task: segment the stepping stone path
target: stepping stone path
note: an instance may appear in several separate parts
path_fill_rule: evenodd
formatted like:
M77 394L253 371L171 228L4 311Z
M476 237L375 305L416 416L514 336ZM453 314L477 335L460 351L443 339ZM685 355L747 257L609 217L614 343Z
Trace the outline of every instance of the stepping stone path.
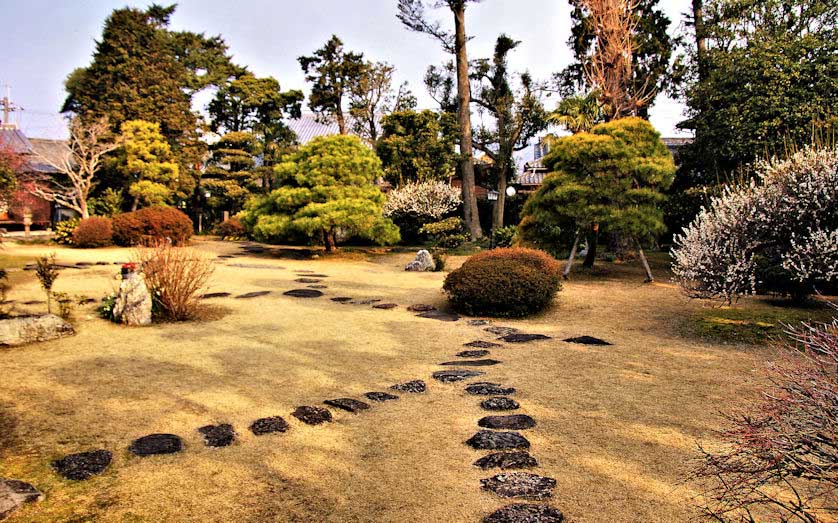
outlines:
M497 343L487 341L479 340L469 342L463 345L469 347L486 349L491 348L502 347L502 345Z
M305 423L311 425L318 425L323 423L332 421L332 417L331 412L324 408L313 406L299 406L291 415Z
M538 340L550 339L550 337L542 334L513 333L498 338L508 343L525 343Z
M459 315L452 313L448 313L435 310L433 311L429 311L418 314L417 313L417 317L439 320L439 321L454 322L458 321L461 317Z
M511 387L503 388L500 384L487 382L477 382L468 385L465 390L467 394L476 395L507 395L515 393L516 389Z
M530 416L523 414L514 414L516 415L493 416L488 416L481 418L478 422L478 426L491 429L514 430L520 430L532 428L536 425L535 420Z
M183 444L181 438L172 434L152 434L136 439L129 447L129 451L138 456L146 456L162 454L170 454L180 452L183 448Z
M433 378L444 383L450 383L462 381L472 377L483 375L485 373L478 371L460 369L453 369L451 370L437 371L432 374Z
M30 484L17 480L0 478L0 520L4 519L23 505L29 503L41 501L44 497L43 494Z
M538 466L537 460L526 451L513 451L511 452L498 452L492 453L481 458L474 462L474 466L478 467L484 470L495 468L506 469L511 469L532 468Z
M231 293L227 292L216 292L214 293L210 293L204 294L200 296L201 299L205 299L222 298L231 296Z
M408 307L407 310L413 312L428 312L435 311L438 309L432 305L424 304L415 304Z
M313 289L294 289L283 293L284 295L299 298L315 298L323 296L323 292Z
M288 423L280 416L272 416L258 419L251 424L249 428L254 435L258 436L275 433L283 433L288 431L290 427Z
M530 442L523 436L515 432L498 432L487 430L480 430L465 442L474 449L483 450L525 449L530 448Z
M235 299L247 299L264 296L269 294L272 292L270 291L253 291L255 292L251 292L235 296Z
M464 360L445 362L438 364L444 366L469 366L473 367L490 366L496 365L502 363L500 361L492 359L482 359L478 360Z
M521 407L517 401L507 397L494 397L481 401L481 408L485 410L496 411L515 410Z
M582 335L584 336L574 337L568 338L562 341L570 343L582 344L589 345L612 345L612 343L606 341L592 336Z
M298 278L294 280L294 281L298 283L309 284L320 283L321 281L320 279L312 278Z
M323 401L324 404L356 414L361 411L369 409L370 405L364 402L350 398L337 398Z
M394 303L382 303L384 304L379 304L373 305L373 308L378 309L388 310L393 309L398 307L398 305Z
M548 505L526 504L512 504L498 510L483 519L483 523L564 523L564 518L562 512L555 508Z
M96 450L94 451L72 454L51 463L52 468L61 476L66 479L78 481L85 480L93 476L100 474L105 471L112 461L112 453L106 450Z
M225 447L231 445L235 439L236 433L232 425L228 424L220 424L218 425L209 425L199 428L198 432L202 435L205 445L209 447Z
M389 388L392 390L408 393L422 393L426 392L427 387L425 382L421 380L414 380L394 385Z
M490 354L490 351L486 350L468 350L462 351L457 353L456 356L464 358L480 358Z
M466 322L471 326L483 326L488 325L492 322L491 321L483 319L473 319Z
M484 331L500 336L505 336L510 334L514 334L520 332L520 330L516 328L500 326L491 326L484 329Z
M398 400L399 396L395 395L385 392L368 392L363 395L367 398L373 401L382 402L394 400Z
M330 299L332 300L331 301L339 303L346 303L352 301L352 297L334 297Z
M514 472L510 473L501 473L489 478L481 480L481 488L504 498L545 499L552 496L552 491L556 485L555 479L524 472Z

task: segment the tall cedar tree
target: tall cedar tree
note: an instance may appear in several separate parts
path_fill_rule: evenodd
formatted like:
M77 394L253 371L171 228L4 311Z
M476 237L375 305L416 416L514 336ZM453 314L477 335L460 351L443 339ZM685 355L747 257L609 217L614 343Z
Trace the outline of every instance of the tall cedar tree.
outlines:
M662 206L664 192L672 182L675 170L672 155L649 122L639 117L629 117L597 125L589 132L583 132L554 140L550 151L544 159L544 164L551 172L545 179L543 185L530 197L525 205L519 230L525 240L538 243L545 228L571 219L577 232L568 266L572 263L580 233L598 224L606 230L634 240L639 250L649 282L652 278L640 245L664 229Z
M437 0L429 3L424 0L398 0L398 18L408 29L427 34L438 40L446 51L455 55L456 67L460 156L459 167L462 183L464 220L473 241L483 236L479 218L475 189L475 183L472 130L470 108L470 92L469 65L466 46L467 40L465 25L466 4L479 2L481 0ZM439 22L427 20L425 12L426 4L433 8L446 7L453 13L455 30L453 34L443 29Z
M317 49L312 56L302 56L298 59L307 81L312 83L311 92L309 96L309 107L325 122L336 121L341 135L349 133L344 109L344 102L349 96L353 89L367 72L368 64L364 61L362 53L344 51L343 42L334 34L321 49Z
M384 194L372 182L383 174L379 158L356 136L317 137L275 167L279 187L268 195L250 202L243 220L245 225L258 241L279 242L303 238L323 242L327 252L333 251L340 238L359 237L383 244L397 243L400 238L398 229L389 218L383 216Z
M123 123L121 127L122 147L120 164L123 165L125 177L128 184L128 192L132 199L132 210L136 211L141 202L144 206L164 205L169 202L177 187L179 176L179 166L173 159L170 145L161 134L159 124L140 120L131 120Z
M228 211L233 214L241 210L249 196L259 192L262 186L261 173L255 167L255 157L258 151L257 140L252 133L244 131L234 131L224 134L210 149L212 154L210 162L201 179L201 188L210 194L207 204L210 208L218 213ZM215 215L216 221L221 217Z
M376 147L376 151L382 160L385 179L391 183L398 186L411 182L445 180L453 174L456 161L455 147L457 128L456 118L450 113L425 110L418 112L411 110L397 111L383 117L382 122L382 135Z

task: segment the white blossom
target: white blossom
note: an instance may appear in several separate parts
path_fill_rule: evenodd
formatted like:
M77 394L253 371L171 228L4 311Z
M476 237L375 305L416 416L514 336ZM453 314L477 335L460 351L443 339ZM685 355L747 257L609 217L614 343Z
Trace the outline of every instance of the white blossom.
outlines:
M399 214L405 215L409 214L432 220L437 220L458 208L462 202L459 189L451 187L448 183L441 182L414 182L405 184L389 193L384 208L384 214L388 217Z

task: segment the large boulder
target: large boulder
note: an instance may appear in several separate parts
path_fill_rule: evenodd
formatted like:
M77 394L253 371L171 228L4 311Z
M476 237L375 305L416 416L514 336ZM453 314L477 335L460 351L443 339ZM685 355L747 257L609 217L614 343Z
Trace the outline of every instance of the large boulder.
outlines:
M405 271L419 272L434 271L436 266L432 256L427 250L424 249L417 252L415 259L405 266Z
M63 319L52 314L37 316L26 316L0 320L0 346L15 346L38 342L47 341L75 334L73 327Z
M124 274L117 295L113 310L114 317L121 323L132 326L150 325L152 321L152 298L143 278L137 272L129 272Z
M0 520L5 519L24 504L43 500L43 494L31 485L22 481L0 478Z

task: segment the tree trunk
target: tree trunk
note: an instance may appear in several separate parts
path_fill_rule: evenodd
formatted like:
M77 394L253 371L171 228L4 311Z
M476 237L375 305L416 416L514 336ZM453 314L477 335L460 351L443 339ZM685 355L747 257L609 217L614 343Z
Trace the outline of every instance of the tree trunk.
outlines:
M347 131L344 113L340 107L338 107L336 113L336 120L338 124L340 135L344 135L348 134Z
M639 241L637 241L638 252L642 264L646 274L645 282L650 283L654 281L654 277L653 276L649 265L643 249Z
M472 132L470 118L470 100L469 67L466 46L467 39L465 29L465 2L459 2L451 6L455 19L455 47L457 72L458 108L458 115L460 135L460 172L462 179L463 213L472 240L480 239L483 235L480 223L475 190L475 179L473 157Z
M586 257L583 263L583 267L588 268L592 268L595 262L597 251L597 247L599 232L599 224L594 224L590 232L587 237L588 249Z
M134 199L133 199L131 211L133 212L137 210L138 208L139 200L139 196L134 196Z
M577 231L575 237L574 242L563 273L563 279L567 280L571 271L573 263L575 259L579 242L581 235L580 231Z
M80 217L83 219L87 219L89 216L89 212L88 205L86 199L82 198L79 201Z
M696 56L698 75L699 81L705 80L707 76L707 59L706 54L707 50L706 43L706 35L703 14L703 0L692 0L692 6L694 27L696 43Z
M506 194L507 182L507 165L500 165L498 172L498 197L493 212L493 231L494 231L504 226L504 215Z
M335 239L334 233L330 231L324 230L323 235L325 250L328 253L334 252L336 248Z

